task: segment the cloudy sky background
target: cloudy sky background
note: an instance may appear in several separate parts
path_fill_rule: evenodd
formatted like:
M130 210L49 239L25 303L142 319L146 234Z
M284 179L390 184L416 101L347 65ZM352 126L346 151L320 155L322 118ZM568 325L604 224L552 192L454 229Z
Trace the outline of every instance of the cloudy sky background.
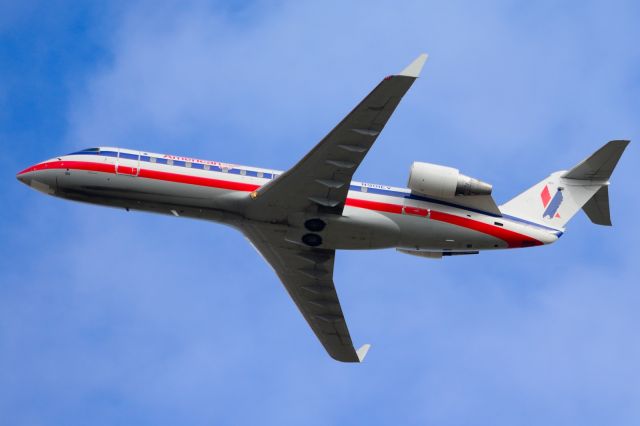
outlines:
M594 424L637 425L640 420L640 310L637 172L640 135L640 6L635 2L449 2L145 1L93 4L62 1L2 2L0 10L0 197L0 423L13 425L158 424L352 424L527 425ZM404 186L411 161L421 160L459 167L463 173L494 183L495 198L502 203L553 171L572 166L610 139L632 139L610 186L614 228L597 227L579 213L558 245L434 261L383 251L338 253L335 279L354 341L374 345L363 365L338 364L327 356L270 269L237 232L214 224L70 203L31 191L15 180L15 173L33 163L86 146L113 145L279 169L289 168L329 131L383 76L399 71L423 50L431 54L428 63L356 175L359 180Z

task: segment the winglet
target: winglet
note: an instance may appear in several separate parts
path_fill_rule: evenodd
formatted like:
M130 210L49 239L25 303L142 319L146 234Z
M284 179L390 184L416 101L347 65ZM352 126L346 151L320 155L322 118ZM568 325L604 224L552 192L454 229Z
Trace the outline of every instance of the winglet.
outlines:
M363 362L371 346L370 344L364 344L356 351L357 357L358 355L359 362Z
M422 69L428 57L427 53L422 53L424 54L419 55L415 60L397 75L417 78L420 74Z

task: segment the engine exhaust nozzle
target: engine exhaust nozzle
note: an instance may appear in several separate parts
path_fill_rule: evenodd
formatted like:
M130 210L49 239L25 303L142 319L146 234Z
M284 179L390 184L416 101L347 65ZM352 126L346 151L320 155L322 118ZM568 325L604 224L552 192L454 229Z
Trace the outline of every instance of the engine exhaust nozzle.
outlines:
M458 177L458 181L455 194L458 195L490 195L492 192L492 185L482 181L460 174Z

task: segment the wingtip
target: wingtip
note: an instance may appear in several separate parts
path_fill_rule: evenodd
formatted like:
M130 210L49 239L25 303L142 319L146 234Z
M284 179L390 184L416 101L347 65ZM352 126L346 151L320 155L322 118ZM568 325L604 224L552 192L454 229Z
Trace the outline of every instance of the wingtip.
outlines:
M619 139L617 140L612 140L604 144L600 149L606 149L604 148L613 149L617 151L620 151L621 153L625 151L631 140L627 139Z
M356 352L360 363L362 363L363 362L371 346L370 344L363 344Z
M620 139L618 140L613 140L608 143L613 144L618 144L625 147L630 143L630 140L628 139Z
M425 63L429 56L426 53L422 53L410 64L397 75L418 78Z

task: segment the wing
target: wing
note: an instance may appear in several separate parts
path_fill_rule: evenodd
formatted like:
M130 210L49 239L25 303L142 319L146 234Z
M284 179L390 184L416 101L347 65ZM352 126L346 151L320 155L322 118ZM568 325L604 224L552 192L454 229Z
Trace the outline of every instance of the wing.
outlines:
M341 214L353 175L403 97L418 76L427 58L427 54L422 54L399 74L387 77L362 101L323 139L301 160L289 170L251 194L253 201L249 205L248 216L253 219L274 221L283 220L292 212L317 212Z
M333 282L334 250L308 248L288 242L284 239L286 230L284 226L254 223L243 226L243 233L262 256L273 268L308 323L331 357L342 362L362 362L370 345L363 345L357 352L354 348Z

